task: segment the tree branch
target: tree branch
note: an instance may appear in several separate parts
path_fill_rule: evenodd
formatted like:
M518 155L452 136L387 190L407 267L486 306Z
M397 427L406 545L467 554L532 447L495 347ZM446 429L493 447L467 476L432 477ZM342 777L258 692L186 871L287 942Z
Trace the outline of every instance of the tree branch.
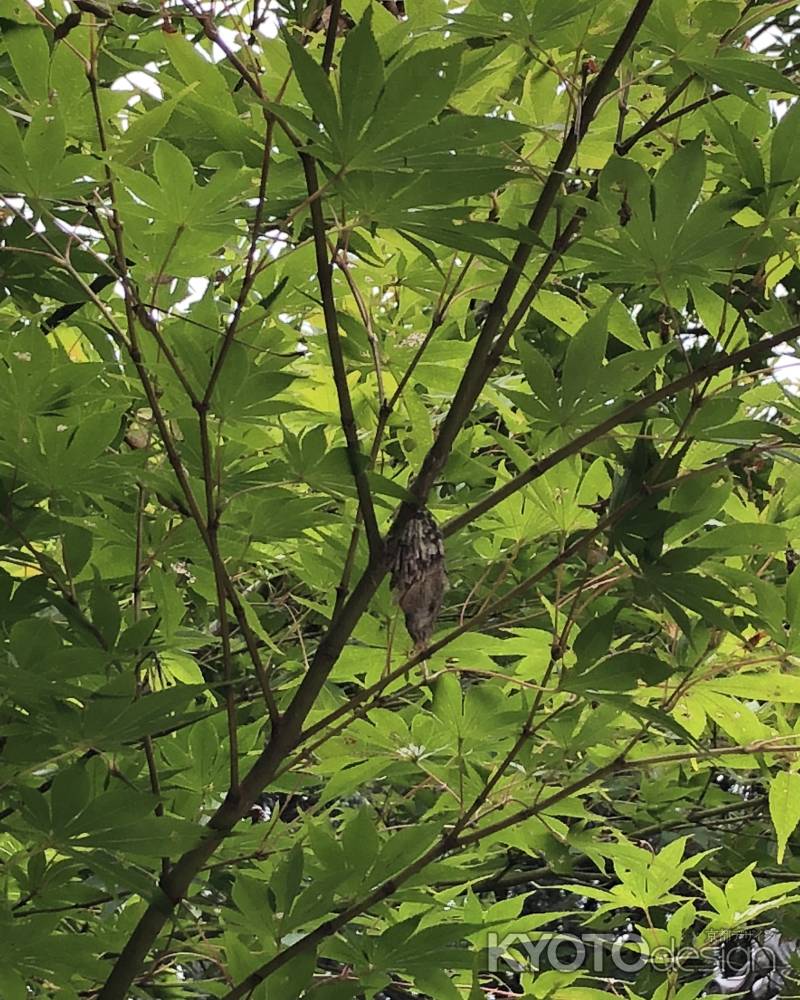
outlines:
M328 10L329 18L322 61L322 67L327 76L330 72L332 63L342 4L342 0L331 0Z
M722 353L705 364L697 367L670 383L630 403L597 425L576 436L568 443L540 460L461 514L449 520L443 527L443 534L447 536L455 533L525 486L539 478L566 458L576 454L620 425L639 418L646 410L669 397L727 369L771 352L774 348L800 336L800 324L730 354Z
M772 740L762 740L740 746L686 751L673 754L663 754L631 761L628 756L645 733L643 728L631 738L622 751L610 761L535 803L501 820L459 837L454 831L443 833L437 842L417 859L391 878L385 881L366 896L347 907L335 917L326 921L254 971L232 990L223 996L222 1000L243 1000L262 982L292 959L316 947L320 942L343 928L351 921L394 894L408 880L423 871L428 865L454 850L472 845L542 813L568 798L613 774L629 770L638 771L661 763L673 763L755 753L796 753L800 748L797 743L782 743L783 737Z
M365 897L351 904L335 917L327 920L253 972L237 986L224 996L221 1000L242 1000L258 985L293 958L315 947L318 943L344 927L352 920L382 901L395 894L399 887L426 868L431 863L456 848L487 836L490 828L486 827L460 839L454 831L444 832L432 846L417 859L391 878L385 881ZM641 736L641 731L626 746L622 753L610 763L598 768L533 806L528 810L532 817L606 776L616 770Z
M309 208L314 237L317 277L322 299L323 312L334 381L336 389L342 427L346 442L351 471L355 484L370 551L374 556L381 553L383 544L377 523L372 496L367 475L368 461L360 447L339 333L332 277L333 264L328 255L325 223L322 209L315 161L311 155L301 150L299 154L302 164L310 201Z
M343 731L353 720L348 719L331 731L326 733L336 722L348 715L358 717L382 703L378 696L395 681L407 675L413 667L433 656L462 635L486 623L511 600L521 595L550 575L635 508L646 496L672 488L692 477L712 471L716 467L712 464L670 479L648 484L647 490L634 497L603 518L590 530L585 532L570 545L555 555L547 564L519 583L509 592L491 604L483 607L478 613L424 649L419 650L401 664L384 675L380 680L352 695L347 702L304 730L298 744L304 747L303 755L307 756L332 737ZM728 459L717 463L717 469L728 468L732 464ZM309 745L308 741L319 734L324 734L319 740Z
M654 0L637 0L635 7L608 58L600 70L583 103L580 121L573 124L564 141L527 224L530 239L519 245L491 304L473 352L449 410L410 490L418 504L424 504L436 478L445 464L454 442L492 370L487 363L491 350L505 314L532 252L534 243L540 234L580 143L612 82L620 64L630 48Z
M259 183L258 201L254 217L252 232L245 265L245 272L232 316L203 395L203 404L209 404L228 353L237 333L241 317L247 297L257 276L256 263L257 243L261 228L265 209L267 185L269 176L275 121L274 117L266 116L266 126Z

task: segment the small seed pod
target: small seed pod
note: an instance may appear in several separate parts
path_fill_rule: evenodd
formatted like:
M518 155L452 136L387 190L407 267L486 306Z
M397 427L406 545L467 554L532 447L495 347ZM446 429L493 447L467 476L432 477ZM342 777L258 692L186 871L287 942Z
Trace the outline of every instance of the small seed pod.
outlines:
M435 520L427 510L419 509L407 522L399 537L392 567L391 588L400 607L404 613L407 630L417 646L424 646L432 636L441 607L443 596L448 584L445 568L444 550L442 534Z

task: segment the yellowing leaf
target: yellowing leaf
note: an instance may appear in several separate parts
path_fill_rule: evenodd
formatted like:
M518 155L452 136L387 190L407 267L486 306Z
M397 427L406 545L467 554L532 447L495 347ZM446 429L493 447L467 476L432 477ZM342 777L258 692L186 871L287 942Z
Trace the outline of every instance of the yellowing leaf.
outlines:
M586 312L579 304L563 295L551 291L543 290L538 293L533 307L535 311L571 335L576 334L586 322L587 316Z
M748 206L741 210L733 216L733 221L741 226L746 228L758 226L764 223L764 217L752 208Z
M782 864L788 840L800 821L800 774L794 772L780 771L772 779L770 784L769 799L770 814L776 833L778 844L777 861Z
M767 260L765 268L765 290L770 293L780 281L792 271L796 264L796 256L790 252L782 255L774 255Z

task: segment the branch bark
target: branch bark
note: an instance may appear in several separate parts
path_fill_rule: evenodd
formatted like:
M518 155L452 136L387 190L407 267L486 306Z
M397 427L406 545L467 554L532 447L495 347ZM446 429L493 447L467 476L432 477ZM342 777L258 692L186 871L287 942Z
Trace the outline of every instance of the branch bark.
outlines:
M513 295L521 279L535 242L540 235L581 141L585 135L623 59L628 52L654 0L638 0L617 42L599 72L583 103L580 121L572 124L527 223L530 240L520 243L497 291L452 404L441 426L436 440L423 461L422 467L411 488L415 501L422 505L448 458L454 442L492 370L489 359L492 348Z
M566 458L576 454L618 426L639 418L647 409L708 378L762 355L768 355L777 347L800 336L800 324L730 354L724 353L655 391L632 402L599 424L576 436L566 445L554 451L485 497L468 510L447 522L443 527L443 535L448 536L453 534L525 486L533 482Z
M355 484L370 551L375 556L381 553L383 544L378 526L367 473L368 459L361 451L340 339L332 277L334 265L328 254L326 232L315 159L309 154L300 150L299 155L302 163L309 199L309 209L314 237L317 277L322 299L323 311L333 377L336 389L342 427L346 442L351 471Z

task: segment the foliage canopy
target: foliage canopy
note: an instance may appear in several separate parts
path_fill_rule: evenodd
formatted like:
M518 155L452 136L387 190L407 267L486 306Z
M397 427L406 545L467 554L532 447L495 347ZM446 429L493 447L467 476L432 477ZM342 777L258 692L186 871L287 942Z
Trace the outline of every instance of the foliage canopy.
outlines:
M799 412L792 367L798 326L800 154L794 3L724 0L271 0L145 2L0 0L0 641L1 997L179 998L524 997L588 1000L609 988L592 970L493 972L487 960L490 935L540 935L553 925L534 890L549 885L570 928L603 931L630 920L647 945L703 943L766 918L797 934L800 797L800 580L793 548L800 527ZM414 645L388 583L401 538L422 507L441 525L449 586L433 635ZM695 998L708 972L645 967L630 984L632 997Z

